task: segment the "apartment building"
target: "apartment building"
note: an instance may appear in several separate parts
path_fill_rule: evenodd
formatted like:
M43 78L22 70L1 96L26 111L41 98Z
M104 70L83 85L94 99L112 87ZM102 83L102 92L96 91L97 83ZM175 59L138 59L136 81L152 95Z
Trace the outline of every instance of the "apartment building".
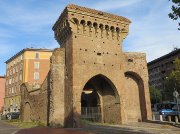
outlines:
M171 52L150 62L148 64L149 81L149 85L155 87L161 91L165 90L164 89L164 84L165 80L169 75L175 68L174 66L174 62L176 58L180 58L180 49L173 49L175 50Z
M52 54L52 50L48 49L25 48L13 56L5 62L6 64L6 77L5 90L4 107L3 112L5 113L12 112L16 112L20 110L20 104L21 100L20 93L20 88L21 84L27 82L31 84L37 88L42 84L49 71L50 65L50 58Z
M2 112L4 103L5 91L5 76L0 76L0 112Z

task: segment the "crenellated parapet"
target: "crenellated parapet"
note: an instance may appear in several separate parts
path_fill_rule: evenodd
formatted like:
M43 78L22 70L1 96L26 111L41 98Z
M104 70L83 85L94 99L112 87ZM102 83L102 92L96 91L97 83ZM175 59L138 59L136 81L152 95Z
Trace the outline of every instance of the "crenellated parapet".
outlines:
M120 41L120 40L125 38L128 32L125 28L121 29L120 28L120 27L115 26L107 24L99 23L95 22L97 21L92 21L81 19L83 20L79 20L76 18L72 18L70 21L70 26L73 32L78 34L82 34L88 36L96 37L101 38L106 38L112 40L116 40Z
M60 17L59 18L54 25L53 28L55 35L56 40L61 44L66 40L71 33L80 34L84 36L91 36L94 38L101 38L111 40L115 40L119 42L120 42L124 39L125 39L128 34L129 28L130 20L124 17L118 16L88 8L82 7L75 5L68 5L64 10Z

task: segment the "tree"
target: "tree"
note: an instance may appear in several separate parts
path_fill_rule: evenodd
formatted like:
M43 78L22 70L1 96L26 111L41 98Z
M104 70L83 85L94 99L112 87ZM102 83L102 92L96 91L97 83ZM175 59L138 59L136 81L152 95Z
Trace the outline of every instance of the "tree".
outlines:
M180 59L177 58L176 60L175 58L174 65L175 70L171 72L169 76L166 78L165 83L165 93L167 97L171 100L173 99L173 94L174 90L178 90L176 91L180 93Z
M170 18L174 20L178 20L179 17L180 19L180 0L168 0L170 1L174 2L173 3L171 10L172 8L172 12L168 14ZM180 22L178 22L179 26L178 30L180 30Z
M150 86L150 96L151 102L152 104L159 103L162 99L162 95L159 89L156 88L152 86L151 88Z

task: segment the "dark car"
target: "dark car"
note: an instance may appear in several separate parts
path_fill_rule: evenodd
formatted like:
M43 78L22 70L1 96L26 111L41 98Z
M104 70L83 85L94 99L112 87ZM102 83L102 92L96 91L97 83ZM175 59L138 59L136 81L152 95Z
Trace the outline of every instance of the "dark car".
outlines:
M12 119L19 119L20 113L18 112L11 112L7 114L7 119L11 120Z

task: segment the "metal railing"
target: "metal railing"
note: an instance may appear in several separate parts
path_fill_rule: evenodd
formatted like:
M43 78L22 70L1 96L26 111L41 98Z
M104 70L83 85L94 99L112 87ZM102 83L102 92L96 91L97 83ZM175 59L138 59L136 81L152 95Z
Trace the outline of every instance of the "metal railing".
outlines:
M99 107L81 107L81 119L90 121L95 122L100 122L101 120L101 108Z

